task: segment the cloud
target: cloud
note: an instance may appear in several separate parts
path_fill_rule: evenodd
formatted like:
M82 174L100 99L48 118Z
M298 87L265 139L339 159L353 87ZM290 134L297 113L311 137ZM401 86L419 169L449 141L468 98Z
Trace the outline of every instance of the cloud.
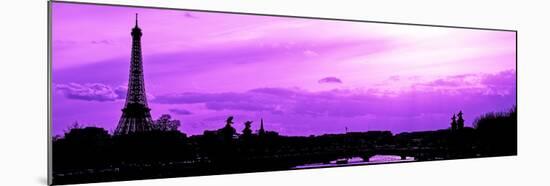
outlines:
M444 87L451 86L449 87L461 86L463 82L459 81L457 81L449 79L438 79L427 83L423 83L422 85L438 87Z
M125 98L126 94L126 87L121 86L114 88L110 86L104 84L98 83L88 83L84 84L72 83L67 84L57 84L54 89L59 93L63 94L66 97L70 99L74 99L90 101L97 101L101 102L108 101L113 101Z
M488 87L515 87L516 83L516 74L515 70L506 70L508 71L503 71L499 73L495 74L490 74L484 75L481 81L481 83L487 86Z
M339 83L339 84L343 83L339 78L333 77L326 77L324 78L319 80L318 83L322 84L327 83Z
M184 15L185 17L190 18L199 18L189 12L185 12Z
M454 91L462 89L467 89L476 90L485 94L499 94L497 95L510 94L511 92L515 92L516 86L516 73L514 69L511 69L492 74L483 73L473 74L465 74L461 75L449 76L441 78L426 82L422 82L414 84L413 85L414 88L418 88L435 90L446 91Z
M319 54L311 50L306 50L302 53L306 56L309 57L315 57L319 55Z
M174 109L169 109L169 112L179 115L190 115L193 113L185 109L177 108L172 108Z
M93 44L103 44L108 45L113 43L113 41L111 40L94 40L90 42Z
M161 103L171 104L172 103L189 104L209 102L223 102L229 100L241 100L248 99L246 95L235 93L230 92L224 93L207 93L187 92L176 94L163 95L156 97L156 102Z
M503 71L499 73L495 74L492 74L484 75L480 81L482 85L484 85L487 89L487 94L493 94L502 95L515 94L516 90L516 74L515 70L509 70L507 71Z
M255 93L259 93L269 95L279 96L286 97L295 97L301 95L300 92L302 91L299 89L293 89L275 88L256 88L258 89L253 89L248 92Z
M390 76L388 79L391 81L398 81L402 78L400 76L394 75L395 76Z
M118 87L114 89L114 93L118 96L119 99L125 99L127 95L127 87L125 86L118 86ZM149 98L153 95L147 94L147 98L151 99Z
M427 82L423 83L419 83L418 85L420 85L432 87L457 87L470 86L478 84L480 80L481 74L465 74L461 75L449 76L446 77Z
M219 111L224 110L234 110L257 111L269 111L274 113L279 112L277 105L279 103L278 93L273 94L261 92L266 90L259 89L257 90L253 90L243 93L230 92L218 93L205 93L189 92L157 96L154 101L155 103L166 104L195 104L200 103L205 104L206 108L210 110L215 110Z
M78 44L76 41L68 40L54 40L52 44L56 51L62 50L69 49L73 47Z
M509 94L487 94L486 88L479 88L463 87L451 90L433 89L421 89L387 93L382 90L371 90L367 91L334 89L329 91L312 92L300 89L278 88L260 88L242 92L204 93L184 93L158 96L155 102L163 104L204 104L207 110L221 111L225 110L234 111L245 111L250 113L265 112L277 115L311 117L366 117L370 116L385 117L414 117L423 115L427 113L434 114L446 114L455 112L460 109L472 111L493 110L497 108L507 108L516 101L514 91Z

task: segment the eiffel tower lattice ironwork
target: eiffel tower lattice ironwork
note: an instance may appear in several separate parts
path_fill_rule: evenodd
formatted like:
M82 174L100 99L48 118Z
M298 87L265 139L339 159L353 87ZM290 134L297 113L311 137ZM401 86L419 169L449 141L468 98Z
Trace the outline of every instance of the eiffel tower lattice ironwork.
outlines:
M131 60L127 95L124 107L122 110L122 115L115 131L115 135L121 135L135 133L146 132L152 130L152 121L149 107L148 107L144 83L144 82L141 47L141 38L142 34L141 30L138 26L137 14L136 13L135 27L133 28L131 33L132 37L132 45Z

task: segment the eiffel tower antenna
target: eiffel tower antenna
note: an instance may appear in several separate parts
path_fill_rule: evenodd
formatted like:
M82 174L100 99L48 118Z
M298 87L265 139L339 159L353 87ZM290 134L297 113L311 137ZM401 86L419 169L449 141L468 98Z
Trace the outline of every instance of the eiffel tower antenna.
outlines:
M137 12L136 14L136 26L131 30L132 40L132 44L130 68L129 74L128 89L125 103L120 120L115 131L115 135L121 135L133 133L138 133L150 131L152 130L152 121L150 113L150 108L148 107L144 82L143 66L141 48L141 39L142 33L137 24Z
M135 16L135 27L138 27L138 13L136 13Z

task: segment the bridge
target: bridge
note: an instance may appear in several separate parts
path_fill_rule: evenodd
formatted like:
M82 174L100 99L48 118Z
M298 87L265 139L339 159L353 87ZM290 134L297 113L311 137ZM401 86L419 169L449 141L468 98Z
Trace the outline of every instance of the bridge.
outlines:
M290 151L282 153L271 153L258 156L250 156L244 159L247 161L254 162L261 164L266 161L275 161L277 162L297 165L313 163L321 163L319 162L327 163L334 160L346 158L359 157L363 159L363 161L368 162L370 158L376 155L393 155L401 157L403 161L408 157L412 157L418 161L423 161L439 159L444 159L452 157L451 151L443 147L396 147L392 145L384 145L386 146L364 147L353 148L341 147L326 149L317 149L319 150L306 149L299 151Z

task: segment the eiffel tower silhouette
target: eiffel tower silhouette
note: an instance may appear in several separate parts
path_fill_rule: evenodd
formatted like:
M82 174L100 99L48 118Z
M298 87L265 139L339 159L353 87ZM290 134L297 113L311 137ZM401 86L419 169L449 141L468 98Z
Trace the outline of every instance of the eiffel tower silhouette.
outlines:
M138 16L136 13L135 26L131 31L132 39L132 45L131 60L127 96L120 120L115 131L115 135L121 135L151 131L152 129L152 121L150 113L150 108L148 107L144 83L144 82L141 47L141 38L142 34L141 30L138 26Z

